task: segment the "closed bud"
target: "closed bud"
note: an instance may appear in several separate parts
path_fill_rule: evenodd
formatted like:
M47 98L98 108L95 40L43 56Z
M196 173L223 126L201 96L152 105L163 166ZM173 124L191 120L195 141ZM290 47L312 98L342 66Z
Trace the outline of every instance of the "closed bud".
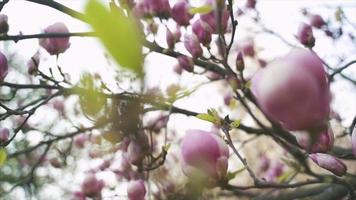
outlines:
M315 39L313 35L312 28L310 25L303 23L302 22L299 26L297 34L297 36L296 36L300 43L307 47L312 48L315 44Z
M246 5L245 3L246 8L253 9L255 9L256 5L256 0L246 0Z
M338 176L342 176L346 174L347 168L345 164L343 162L331 155L322 153L314 153L316 154L311 154L309 157L319 166L329 171Z
M212 6L213 6L213 10L211 12L204 14L200 15L200 19L207 23L211 28L213 32L213 33L218 34L219 32L219 25L222 33L225 33L227 29L227 26L229 18L229 12L226 8L224 1L217 0L219 1L212 0L214 1L209 0L206 2ZM220 14L220 22L218 22L218 14Z
M4 80L8 73L8 62L6 56L2 53L0 51L0 83Z
M319 57L312 52L306 50L296 49L282 59L269 63L266 67L259 70L254 76L252 80L252 90L262 111L269 117L274 120L280 122L283 126L289 130L304 130L313 129L317 127L324 127L329 115L331 96L326 73Z
M325 25L326 25L326 23L320 15L314 14L312 15L310 15L310 22L311 26L315 27L320 29L321 28Z
M74 137L74 145L78 148L83 148L85 144L85 143L88 139L87 135L83 134L81 134Z
M352 133L351 137L352 147L352 151L355 157L356 157L356 126L355 126Z
M173 33L168 29L166 29L166 39L167 45L169 49L173 49L175 44L178 40L174 34L175 33Z
M185 174L189 177L194 179L197 175L204 180L213 180L215 183L225 178L227 172L228 164L227 159L229 156L229 151L228 147L224 141L216 135L210 132L199 130L188 130L182 141L181 146L181 150L183 161L183 170ZM209 186L215 186L213 184Z
M129 162L134 165L138 165L141 164L142 160L144 157L144 155L142 147L136 142L132 140L131 140L129 145L128 147L127 154Z
M89 174L84 180L82 184L81 185L81 189L85 196L92 197L99 197L101 196L101 192L104 186L104 182L102 180L98 180L95 176L94 174Z
M6 34L9 30L8 19L7 15L3 14L0 14L0 34Z
M236 64L235 62L236 68L238 71L243 71L245 66L244 65L243 55L242 54L240 50L237 54L236 59Z
M37 52L31 57L32 58L28 60L27 64L28 72L29 74L33 75L38 71L38 67L40 62L39 52Z
M61 168L62 165L60 161L56 158L51 158L49 161L51 165L55 168Z
M176 22L178 24L182 26L188 26L189 24L190 19L194 16L193 15L189 13L189 5L187 1L185 0L180 0L173 6L172 11L172 17Z
M8 142L9 138L9 130L6 128L0 128L0 144Z
M184 38L184 45L187 50L192 56L193 58L197 58L202 56L203 51L200 45L199 40L196 35L192 34L193 35L185 35Z
M141 17L145 16L149 17L156 16L162 18L168 18L171 12L170 6L168 0L143 0L136 4L135 10L134 8L136 14Z
M179 66L183 69L189 72L193 72L194 70L194 63L192 59L193 58L187 57L189 56L182 55L177 58Z
M62 37L58 38L41 38L39 42L42 47L51 55L57 55L61 53L64 53L70 46L69 37ZM44 31L44 33L53 33L64 34L69 33L68 29L64 23L58 22L52 25L48 26Z
M130 181L127 187L127 195L129 200L144 200L146 193L146 189L143 180L133 180L135 181Z
M209 46L210 43L212 39L212 31L209 25L205 23L205 22L201 20L198 20L193 23L192 28L193 33L196 35L200 42L201 43L205 46Z

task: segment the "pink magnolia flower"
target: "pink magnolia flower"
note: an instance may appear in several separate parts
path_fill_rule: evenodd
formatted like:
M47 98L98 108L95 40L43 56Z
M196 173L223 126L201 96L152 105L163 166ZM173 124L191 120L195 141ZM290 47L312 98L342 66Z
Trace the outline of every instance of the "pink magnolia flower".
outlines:
M74 138L74 145L78 148L83 148L85 144L85 143L88 139L87 135L83 134L79 134L81 135L76 135Z
M238 51L237 55L236 56L236 61L235 65L237 70L239 71L243 71L245 66L244 65L244 61L243 56L241 51Z
M302 45L309 47L313 47L315 43L315 39L313 35L312 27L310 25L303 23L302 22L299 26L297 34L297 38Z
M256 0L246 0L246 5L245 3L246 8L253 9L255 9L256 4Z
M184 45L187 50L192 56L193 58L197 58L201 56L202 56L203 51L200 45L199 39L198 39L196 35L192 34L190 35L185 35L184 38Z
M143 180L133 180L135 181L130 181L127 188L127 193L129 200L144 200L144 198L146 194L146 189Z
M167 0L141 0L141 1L137 3L135 9L134 8L136 15L137 15L141 17L146 16L155 16L159 17L166 18L170 15L171 11L169 1Z
M189 56L182 55L177 58L179 66L183 69L189 72L193 72L194 70L194 63L192 59L193 58L187 57Z
M320 15L314 14L312 15L310 15L310 23L313 27L320 28L325 25L326 25L326 23Z
M140 144L139 144L135 141L131 140L128 147L127 154L129 162L134 165L139 165L144 157L143 149L142 148Z
M188 26L189 24L190 19L194 16L193 15L189 13L189 3L185 0L180 0L173 6L172 11L172 17L176 22L178 24L182 26Z
M331 97L327 79L327 75L320 59L316 54L306 50L296 49L283 58L275 61L271 63L264 68L260 69L253 77L252 82L253 92L257 100L260 107L265 114L272 119L281 123L286 128L290 130L303 130L324 127L329 114Z
M216 135L209 132L204 131L200 130L188 130L185 136L182 141L181 146L181 150L183 161L183 170L186 175L193 178L202 174L202 178L210 181L209 185L214 185L214 182L224 179L227 172L228 164L229 151L228 147L225 142Z
M41 38L39 42L42 47L51 55L57 55L61 53L64 53L70 46L69 37L63 37L59 38ZM45 30L44 28L44 33L61 33L66 34L64 33L69 33L68 29L64 23L58 22L48 26Z
M9 130L6 128L0 128L0 144L2 143L6 143L8 141L9 137Z
M104 182L102 180L98 180L95 176L94 174L89 174L84 180L81 186L81 188L82 192L86 195L84 196L95 197L101 196L101 192L104 186Z
M213 33L218 34L219 30L219 25L217 22L217 18L218 18L216 10L214 10L210 12L209 13L200 15L200 19L208 24L211 28L213 32ZM224 33L227 31L227 26L229 18L229 13L226 8L222 11L222 14L220 24L221 28L221 32Z
M248 56L253 57L255 55L254 42L252 39L247 39L240 41L238 44L238 50L241 51L244 56Z
M329 171L338 176L342 176L346 173L347 169L346 165L343 162L331 155L322 153L314 153L316 154L311 154L309 157L319 166Z
M5 78L8 73L8 64L6 56L2 53L0 51L0 82L2 82Z
M317 138L313 142L310 134L306 132L302 132L298 133L295 134L298 144L304 149L312 153L322 153L326 152L332 148L334 143L334 135L331 129L318 133Z
M195 34L200 42L201 43L205 46L208 46L210 43L212 39L212 35L213 31L212 30L208 24L201 20L198 20L193 23L192 28L193 33Z
M27 62L28 73L32 75L36 73L38 69L38 67L40 63L40 54L38 50Z
M6 34L9 30L8 20L8 16L4 14L0 14L0 34Z

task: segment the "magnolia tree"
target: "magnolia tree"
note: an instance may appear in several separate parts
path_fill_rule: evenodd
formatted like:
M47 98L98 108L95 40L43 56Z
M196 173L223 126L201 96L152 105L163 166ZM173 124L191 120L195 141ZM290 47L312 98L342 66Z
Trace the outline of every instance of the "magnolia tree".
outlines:
M26 0L61 12L92 27L90 32L72 32L63 22L52 22L40 33L12 35L7 34L12 25L7 22L13 16L0 14L0 40L7 41L8 47L0 50L0 195L2 199L19 199L18 194L25 194L20 198L49 199L128 199L132 200L155 199L279 199L356 199L356 133L355 128L356 118L343 117L331 106L336 93L331 92L332 85L344 80L355 93L356 77L349 73L356 62L356 25L344 11L345 7L324 6L327 10L322 17L309 8L300 10L301 22L294 30L288 30L292 40L266 26L259 11L263 6L254 0L235 3L231 0L190 1L186 0L135 0L105 1L89 0L80 12L52 0ZM81 36L80 40L98 39L114 64L110 66L112 76L105 77L92 73L81 73L79 81L70 80L71 71L66 71L58 64L44 66L43 61L51 57L61 58L71 46L71 38ZM180 77L182 83L189 73L189 79L197 79L200 84L193 86L171 85L165 90L150 87L147 83L147 59L152 52L175 60L176 64L164 66ZM38 40L38 51L28 60L26 65L14 67L15 57L7 51L25 39ZM219 90L210 89L206 92L216 92L216 97L202 100L221 103L215 107L207 107L203 110L187 109L182 101L193 98L202 86ZM257 39L263 33L282 43L288 50L275 56L263 57L263 48L278 51L273 42L262 48ZM348 49L348 53L328 52L328 57L322 58L318 52L318 41L331 42L337 47L340 42L346 43L342 47ZM170 121L180 115L186 117L190 123L174 127ZM212 127L203 130L194 124L199 120ZM5 0L0 3L0 9L5 10L13 1ZM344 98L344 103L355 107L355 99ZM86 54L76 55L79 60L86 59ZM154 65L164 65L164 62L154 61Z

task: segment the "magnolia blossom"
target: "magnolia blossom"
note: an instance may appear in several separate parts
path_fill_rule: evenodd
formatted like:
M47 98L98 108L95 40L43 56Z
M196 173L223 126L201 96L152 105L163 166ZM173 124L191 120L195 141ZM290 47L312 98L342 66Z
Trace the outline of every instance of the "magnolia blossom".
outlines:
M85 179L82 184L81 187L83 193L87 196L92 197L96 197L101 196L101 192L104 186L104 182L102 180L98 180L95 176L94 174L89 174Z
M244 61L243 56L241 51L238 51L238 52L236 56L235 65L237 70L239 71L243 71L245 66L244 63Z
M129 200L144 200L145 195L146 193L146 189L143 180L133 180L135 181L130 181L127 187L127 193Z
M6 143L8 141L9 137L9 130L6 128L0 128L0 144L2 143Z
M0 14L0 34L6 34L9 30L8 19L7 15L3 14Z
M141 17L144 16L156 16L166 18L170 15L171 11L169 1L167 0L140 0L136 5L135 9L135 14Z
M140 144L135 141L131 140L128 147L127 154L129 160L131 164L136 165L140 164L141 163L144 156L143 150Z
M300 132L295 134L298 144L304 149L312 153L323 152L325 152L329 150L333 147L334 141L334 135L331 129L327 129L329 130L322 131L321 133L317 133L317 135L312 135L317 137L314 140L308 132Z
M186 175L191 178L198 177L203 179L208 181L204 182L208 185L213 186L216 182L225 178L227 172L228 164L229 151L228 147L225 142L216 135L210 132L199 130L188 130L185 136L182 141L181 146L181 150L183 161L183 170Z
M42 47L51 55L57 55L61 53L64 53L70 46L69 37L62 37L58 38L41 38L39 42ZM48 26L45 30L44 28L44 33L63 33L61 34L69 33L68 29L64 23L58 22Z
M300 130L320 128L325 126L329 113L331 96L327 79L327 75L320 59L317 55L307 50L296 49L283 58L275 61L269 64L264 68L260 69L255 75L252 80L253 92L257 100L260 107L265 114L273 120L280 122L286 128L290 130Z
M212 30L208 24L201 20L198 20L193 23L192 28L193 33L196 35L200 42L201 43L206 46L208 46L210 43L212 39L212 35L213 31Z
M182 55L177 58L179 66L183 69L189 72L193 72L194 70L194 63L192 59L193 58L187 57L189 56Z
M2 53L0 51L0 82L2 82L5 78L8 72L8 64L6 56Z
M197 58L201 56L202 56L203 51L200 45L200 44L199 40L195 34L188 35L188 34L184 36L184 45L187 50L193 57L193 58Z
M308 47L313 47L315 43L315 39L313 35L312 28L310 25L303 23L302 22L299 26L297 34L297 38L301 44L302 44Z
M178 24L182 26L186 26L189 25L189 22L193 15L189 13L189 5L187 1L185 0L180 0L173 6L172 11L172 17L177 23Z
M319 166L329 171L338 176L342 176L346 174L347 169L346 165L341 161L333 156L327 154L321 153L314 153L316 154L311 154L309 157Z
M310 18L310 23L313 27L320 28L325 25L326 25L326 23L320 15L314 14L315 15L311 15Z
M254 42L252 39L246 39L244 40L243 40L238 43L238 47L237 47L239 51L241 51L244 56L248 56L253 57L255 55Z

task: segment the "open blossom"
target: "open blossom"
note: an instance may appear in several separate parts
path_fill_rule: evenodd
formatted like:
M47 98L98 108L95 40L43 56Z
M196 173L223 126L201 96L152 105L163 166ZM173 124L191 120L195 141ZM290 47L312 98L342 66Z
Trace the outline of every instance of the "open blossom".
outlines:
M8 73L8 64L6 56L2 53L0 51L0 82L2 82L5 78Z
M87 196L92 197L96 197L101 196L101 192L104 186L104 182L102 180L98 180L95 176L94 174L89 174L84 180L81 186L82 192Z
M42 47L51 55L57 55L61 53L64 53L70 46L69 37L63 37L59 38L41 38L39 42ZM69 33L68 29L64 23L58 22L48 26L45 30L44 28L44 33L63 33L61 34Z
M8 141L9 137L9 130L6 128L0 128L0 144L2 143L6 143Z
M202 179L207 179L207 185L214 185L214 181L215 182L224 178L227 172L228 164L229 151L228 147L225 142L216 135L212 133L200 130L188 130L185 136L182 141L181 146L181 150L183 161L183 170L185 174L189 177L193 178L197 176L202 175Z
M321 153L326 152L332 148L334 143L334 135L331 129L327 130L320 132L322 133L318 133L317 138L316 137L314 142L311 137L307 132L303 132L297 133L295 135L298 143L301 147L309 152L314 153Z
M346 165L341 161L333 156L328 154L320 153L314 153L316 154L311 154L309 157L319 166L329 171L338 176L342 176L346 174L347 169Z
M144 200L144 198L146 194L146 189L143 180L133 180L135 181L130 181L127 187L127 193L129 200Z
M173 6L172 11L172 17L176 22L178 24L182 26L188 26L189 24L190 19L194 16L193 15L189 13L189 5L187 1L185 0L180 0Z
M7 15L3 14L0 14L0 34L6 34L9 30L8 19Z
M213 31L212 30L208 24L201 20L198 20L193 23L192 28L193 33L196 35L200 42L201 43L206 46L208 46L210 43L212 39L212 35Z
M297 38L302 45L309 47L313 47L315 43L315 39L313 35L312 28L310 25L303 23L302 22L299 26L297 34Z
M324 127L328 118L330 107L331 96L327 79L327 75L320 59L317 55L309 51L300 49L296 49L282 59L277 60L269 64L264 68L260 69L254 76L252 80L252 84L253 92L257 100L260 107L265 114L272 119L281 123L286 128L290 130L303 130Z
M201 56L202 56L203 51L200 45L200 44L199 40L195 34L188 35L188 34L184 36L184 45L187 50L192 56L193 58L197 58Z

